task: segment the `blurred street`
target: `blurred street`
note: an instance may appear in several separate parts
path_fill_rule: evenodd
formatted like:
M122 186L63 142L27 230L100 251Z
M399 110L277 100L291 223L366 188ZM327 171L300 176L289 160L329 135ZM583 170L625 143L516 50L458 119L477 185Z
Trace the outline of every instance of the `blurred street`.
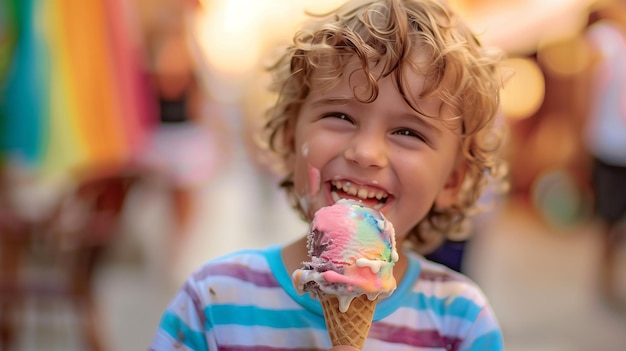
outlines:
M290 32L304 16L304 9L329 10L338 0L204 0L183 2L179 0L124 0L59 2L27 0L0 1L0 87L7 97L0 102L0 351L7 350L3 342L15 336L16 351L85 351L91 343L97 351L144 351L149 345L163 311L190 273L204 262L235 250L286 243L302 236L307 227L289 207L269 157L253 147L265 108L271 103L262 69L277 44L291 41ZM507 56L502 65L512 73L502 92L502 121L510 130L504 153L510 164L510 197L498 200L494 212L479 216L472 240L467 245L462 269L484 289L501 323L507 351L613 351L626 349L626 240L615 246L617 295L622 304L611 304L601 293L605 237L601 223L593 216L600 194L606 203L625 198L614 190L625 189L623 176L595 182L594 173L603 155L593 153L595 144L607 144L624 161L623 136L593 134L601 117L626 117L626 72L623 68L626 54L626 0L499 1L450 0L487 45L500 47ZM597 50L600 44L619 54L613 57ZM624 173L625 163L610 163Z

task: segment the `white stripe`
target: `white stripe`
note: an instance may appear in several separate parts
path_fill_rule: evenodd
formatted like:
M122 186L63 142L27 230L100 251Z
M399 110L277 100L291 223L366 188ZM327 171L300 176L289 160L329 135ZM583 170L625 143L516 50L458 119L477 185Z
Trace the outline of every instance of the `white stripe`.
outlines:
M261 252L253 250L248 251L240 251L225 255L209 261L204 266L213 265L226 264L230 263L241 264L250 267L255 267L255 270L270 271L270 268L266 259L265 255ZM199 271L203 270L201 268Z
M155 350L168 350L193 351L192 349L174 339L167 333L161 329L158 329L156 334L153 339L151 343L151 347Z
M462 297L474 302L478 307L483 307L487 302L486 298L482 291L477 286L467 282L451 281L438 281L420 280L415 286L413 290L415 292L420 292L428 296L434 296L441 299L446 299L456 297Z
M302 348L306 349L317 348L330 348L330 343L328 335L325 330L318 330L309 328L303 329L297 329L293 328L287 329L277 329L268 327L254 326L223 325L214 327L214 332L222 344L226 346L226 342L231 345L254 346L270 346L278 348Z
M404 327L417 330L431 330L435 329L439 330L442 335L449 336L458 336L459 331L464 331L471 327L473 321L469 321L465 319L452 316L446 316L442 318L429 313L429 310L423 311L419 311L409 308L402 307L389 316L383 322L400 327Z
M389 351L406 351L408 347L404 344L390 343L378 340L366 340L362 351L382 351L380 350ZM420 347L410 346L410 351L446 351L446 348L424 348Z

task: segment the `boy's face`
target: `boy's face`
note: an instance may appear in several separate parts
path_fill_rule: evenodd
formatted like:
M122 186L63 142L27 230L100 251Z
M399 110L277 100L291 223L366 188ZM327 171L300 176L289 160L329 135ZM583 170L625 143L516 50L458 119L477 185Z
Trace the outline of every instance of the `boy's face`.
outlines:
M293 144L295 152L289 164L294 172L295 189L310 217L318 209L336 202L340 198L358 198L366 204L379 209L394 225L399 243L403 240L410 229L423 219L432 206L447 207L454 203L464 175L464 169L460 164L458 127L453 130L441 123L440 119L421 116L404 101L397 88L395 81L389 76L379 82L379 96L371 103L362 103L354 98L354 92L363 92L364 75L360 72L349 75L357 65L348 66L342 82L330 90L313 89L302 106L293 130L287 133L287 140ZM438 99L431 98L424 100L417 100L420 110L430 116L449 118L451 114ZM418 96L422 89L423 77L415 72L406 72L405 77L410 84L410 96Z

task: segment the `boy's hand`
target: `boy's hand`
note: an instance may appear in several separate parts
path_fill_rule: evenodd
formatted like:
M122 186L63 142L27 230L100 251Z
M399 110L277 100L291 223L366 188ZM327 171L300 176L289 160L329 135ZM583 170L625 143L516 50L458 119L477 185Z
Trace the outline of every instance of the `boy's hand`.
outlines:
M360 351L359 349L351 346L335 346L328 350L331 351Z

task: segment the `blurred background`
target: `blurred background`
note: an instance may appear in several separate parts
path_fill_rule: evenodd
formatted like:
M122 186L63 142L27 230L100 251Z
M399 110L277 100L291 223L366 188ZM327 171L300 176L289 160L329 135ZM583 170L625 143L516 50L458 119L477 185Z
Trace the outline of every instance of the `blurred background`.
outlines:
M304 233L306 227L286 203L271 161L252 147L262 114L271 101L265 90L268 81L261 68L304 18L304 11L324 12L342 1L333 0L0 0L0 350L146 350L165 307L189 273L205 261L233 250L291 241ZM510 163L511 192L503 197L486 195L492 206L473 221L471 241L448 243L432 257L467 274L483 287L502 324L507 350L622 350L626 342L626 250L623 205L626 194L626 66L626 2L622 0L450 0L487 45L501 47L508 55L505 65L512 73L503 92L503 121L511 128L505 153Z

